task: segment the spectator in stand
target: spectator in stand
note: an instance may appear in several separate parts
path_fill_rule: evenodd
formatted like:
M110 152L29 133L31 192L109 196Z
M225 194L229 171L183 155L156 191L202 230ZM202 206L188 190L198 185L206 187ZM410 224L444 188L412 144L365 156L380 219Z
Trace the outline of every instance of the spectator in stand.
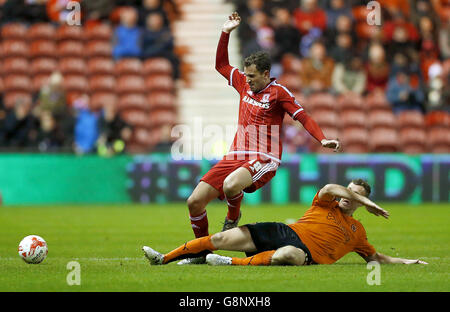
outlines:
M260 12L264 12L264 0L239 0L237 4L236 11L240 14L242 21L246 21L239 26L238 33L239 38L242 44L243 43L247 42L255 38L256 34L254 30L251 27L250 22L251 18L255 13Z
M55 119L52 114L48 111L43 111L40 116L40 126L37 132L37 136L35 140L35 144L37 148L40 152L51 152L60 151L66 142L66 138L61 128L59 128L57 123Z
M243 50L243 55L247 56L258 51L263 50L269 53L271 55L272 59L276 53L275 46L274 30L270 27L268 16L264 12L260 11L255 13L250 20L250 25L255 33L255 37L244 45Z
M386 60L385 55L385 51L382 45L377 43L373 43L369 48L368 55L368 61L365 67L367 78L367 91L371 92L377 89L385 90L389 78L390 68L389 64Z
M312 28L319 28L322 32L326 29L327 21L326 15L325 11L320 8L317 4L317 0L301 0L301 6L294 11L294 16L296 25L299 30L303 35L308 33Z
M169 27L169 20L167 15L163 7L162 2L161 0L143 0L142 2L142 6L139 10L139 14L138 25L141 27L146 27L147 20L147 16L151 14L156 13L162 16L163 18L163 23L164 27Z
M332 87L331 80L332 75L334 68L334 62L331 58L326 55L326 50L324 45L320 42L315 42L311 47L309 57L302 60L302 71L300 72L300 76L305 93L310 93L323 91L327 91Z
M300 124L296 123L293 119L290 118L285 120L283 124L282 133L283 137L282 141L283 145L283 151L290 153L305 153L309 151L308 146L311 138L303 128Z
M67 104L66 103L66 93L64 89L63 82L63 75L57 71L52 73L47 83L42 86L39 93L38 98L38 104L35 110L35 115L37 116L43 111L49 111L58 118L62 115L66 113Z
M344 63L337 63L334 68L332 76L332 82L333 90L338 94L354 93L355 94L362 95L366 88L366 81L367 83L366 73L364 70L363 63L362 59L358 56L354 56L348 60Z
M327 29L324 34L324 35L325 42L327 49L331 49L335 44L336 38L341 34L347 34L351 36L352 42L353 42L357 41L353 31L353 23L351 18L346 15L341 15L337 17L336 24L334 28Z
M436 110L450 112L450 88L448 87L450 82L450 71L446 73L443 68L442 64L438 60L432 65L430 66L428 74L429 78L426 89L427 94L426 105L426 110L427 112Z
M93 151L99 135L98 124L99 114L91 111L89 107L89 98L86 94L77 99L73 103L76 113L76 118L74 130L74 136L75 152L79 154L84 154L89 153Z
M82 0L81 4L83 9L85 13L85 17L87 21L108 21L111 13L115 7L114 1L108 0L94 0L96 1L88 0Z
M164 17L159 13L150 13L146 19L146 27L143 31L142 38L142 55L144 59L155 57L163 57L168 59L171 63L174 70L174 78L179 78L179 60L174 52L174 39L170 28L164 26Z
M334 46L332 47L329 55L333 58L335 62L339 63L343 63L347 64L350 59L352 58L353 54L353 44L351 35L347 33L341 33L336 37L336 41Z
M275 43L276 51L274 57L274 61L278 63L281 61L283 54L288 53L295 55L299 55L300 34L296 27L294 26L292 17L289 11L285 8L278 8L275 12L275 16L273 20L275 36Z
M383 28L383 34L384 42L388 48L388 55L393 55L398 52L407 53L409 49L414 49L416 48L420 38L420 35L414 24L408 21L400 11L396 11L393 17L393 21L385 21Z
M131 138L132 132L131 128L117 113L116 109L114 104L110 103L104 106L102 114L99 119L99 138L97 142L97 150L100 156L109 156L123 152L125 148L125 143Z
M2 7L2 18L1 23L3 24L11 22L26 22L26 8L25 0L6 0Z
M71 2L75 1L76 2L81 2L81 0L47 0L46 8L48 17L49 17L50 21L60 24L66 23L68 15L71 13L71 9L67 9L67 5Z
M137 26L138 14L136 9L132 7L128 7L121 11L120 18L120 25L117 26L114 33L113 56L115 60L127 57L141 57L142 52L141 48L142 34L141 28Z
M439 48L443 59L449 59L450 57L450 19L448 19L446 23L444 23L440 29L439 34Z
M9 111L4 120L2 129L0 129L0 146L5 147L24 149L22 148L31 148L36 135L37 121L31 112L31 105L26 101L18 97L13 109Z
M346 16L350 19L352 20L353 18L351 7L343 0L330 0L329 5L330 6L326 9L327 29L335 29L337 21L340 16Z
M387 100L391 103L393 110L395 114L405 110L417 110L424 113L424 102L425 98L423 90L420 88L420 84L415 86L412 86L410 78L410 73L406 70L399 70L396 75L389 79L389 80L386 92L386 96Z
M381 8L383 8L387 12L389 16L393 16L398 13L396 12L401 12L402 16L409 17L410 13L410 0L377 0L379 3Z

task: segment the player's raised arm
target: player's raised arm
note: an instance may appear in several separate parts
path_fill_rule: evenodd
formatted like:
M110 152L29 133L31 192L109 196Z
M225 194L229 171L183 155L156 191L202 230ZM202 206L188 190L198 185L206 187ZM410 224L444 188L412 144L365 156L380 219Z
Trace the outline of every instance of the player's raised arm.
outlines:
M235 28L239 26L241 19L235 11L228 19L223 26L222 31L217 50L216 55L216 62L215 67L218 72L222 74L225 78L229 79L230 73L233 68L229 63L228 50L229 35Z

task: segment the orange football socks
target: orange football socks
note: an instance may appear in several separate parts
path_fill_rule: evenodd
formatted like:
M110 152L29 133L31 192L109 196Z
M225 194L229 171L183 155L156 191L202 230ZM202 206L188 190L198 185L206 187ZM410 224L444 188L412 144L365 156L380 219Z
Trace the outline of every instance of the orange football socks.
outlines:
M190 241L168 253L164 255L163 265L170 262L187 258L194 258L198 257L205 256L212 251L216 250L216 249L211 242L211 235L199 238Z
M270 265L272 257L275 252L275 250L269 250L271 251L267 251L259 253L253 256L244 258L240 258L232 257L232 265Z

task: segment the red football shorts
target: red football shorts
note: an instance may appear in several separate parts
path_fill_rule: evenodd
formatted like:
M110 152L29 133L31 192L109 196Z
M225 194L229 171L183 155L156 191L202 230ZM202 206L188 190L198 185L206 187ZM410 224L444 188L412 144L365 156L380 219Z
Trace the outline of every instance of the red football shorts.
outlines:
M251 193L262 187L275 176L279 163L271 159L266 159L258 158L251 160L231 160L223 159L215 165L202 177L200 181L204 181L216 189L220 192L219 197L222 201L225 197L223 190L223 182L228 175L240 167L246 168L252 176L253 184L246 188L243 192Z

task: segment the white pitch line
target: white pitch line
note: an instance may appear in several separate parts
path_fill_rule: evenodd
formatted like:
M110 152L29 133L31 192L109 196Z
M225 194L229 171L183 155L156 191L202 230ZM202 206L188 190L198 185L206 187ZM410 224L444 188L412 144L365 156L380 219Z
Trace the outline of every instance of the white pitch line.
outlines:
M79 261L128 261L145 260L145 257L143 256L144 257L134 258L127 257L123 258L98 258L94 257L84 258L56 258L59 259L63 259ZM0 257L0 261L11 261L20 259L20 257Z

